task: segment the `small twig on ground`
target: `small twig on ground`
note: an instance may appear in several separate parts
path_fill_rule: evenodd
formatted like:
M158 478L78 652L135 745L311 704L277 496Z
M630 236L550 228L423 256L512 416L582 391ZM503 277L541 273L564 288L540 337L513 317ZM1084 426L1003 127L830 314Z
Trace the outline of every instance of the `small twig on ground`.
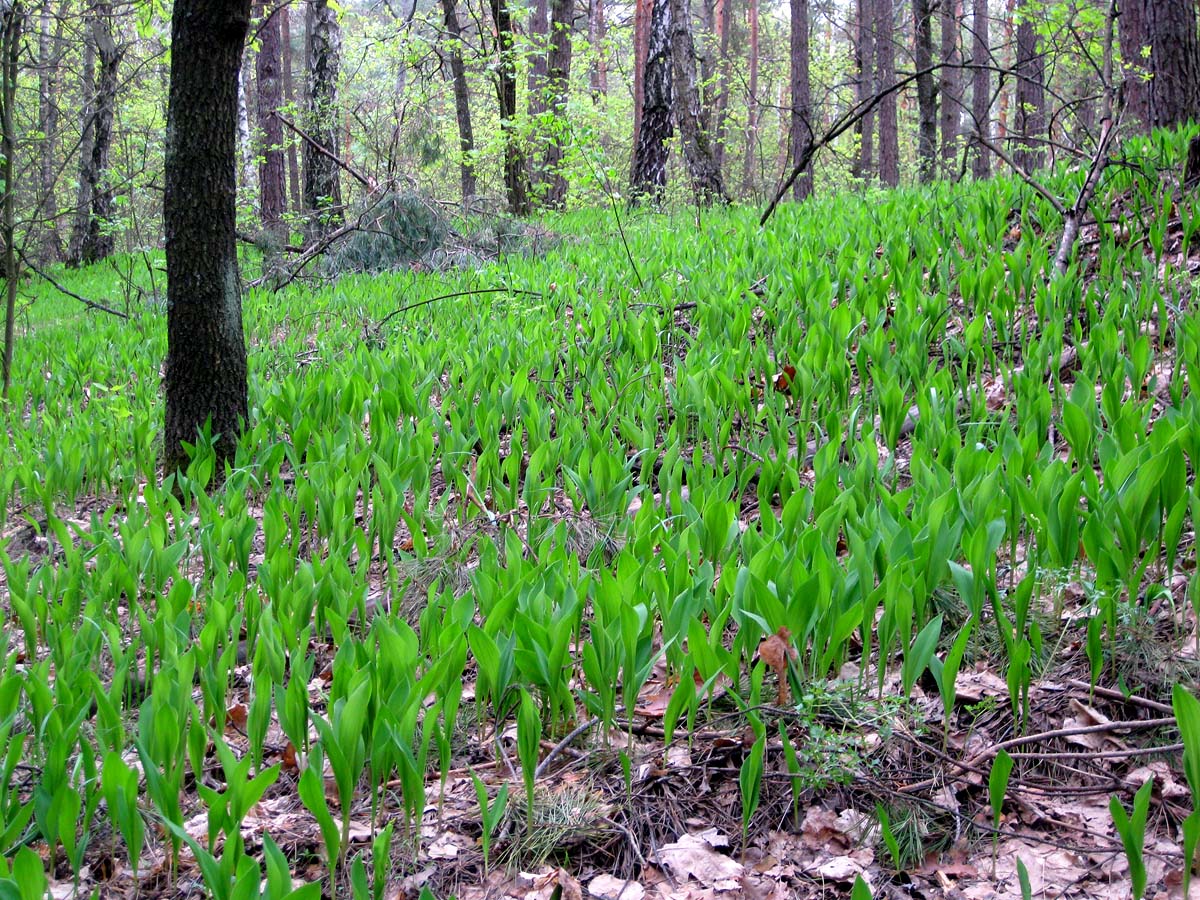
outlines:
M483 288L454 292L433 297L400 307L388 314L375 325L376 331L393 318L405 312L442 300L468 296L502 293L506 293L518 296L524 296L541 298L543 294L539 292L510 288Z
M542 777L551 762L565 750L573 740L592 728L601 721L597 716L585 722L576 727L554 746L536 768L534 775L535 780Z

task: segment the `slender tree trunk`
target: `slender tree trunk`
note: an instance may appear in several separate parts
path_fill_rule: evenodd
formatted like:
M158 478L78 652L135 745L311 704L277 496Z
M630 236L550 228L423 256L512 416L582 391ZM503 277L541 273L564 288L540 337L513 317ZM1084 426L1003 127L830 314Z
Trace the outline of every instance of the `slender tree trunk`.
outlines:
M975 67L973 71L973 87L972 110L975 128L978 134L991 138L991 73L987 67L990 63L988 0L973 0L972 32L973 38L972 63ZM985 147L976 144L973 165L973 174L978 180L990 176L990 156Z
M569 96L570 70L572 55L572 27L574 15L574 0L552 0L546 91L551 101L556 129L547 139L545 154L542 167L548 179L548 187L545 199L546 206L557 209L564 207L568 186L565 175L560 171L563 154L563 142L565 137L559 125L567 122L567 107Z
M743 193L751 193L754 183L754 169L758 154L759 106L758 87L759 65L759 0L749 0L748 7L749 45L746 144L742 177Z
M607 56L605 47L606 37L606 24L604 8L604 0L590 0L588 20L588 40L593 52L590 76L590 87L593 100L598 102L602 98L607 96L608 88Z
M42 8L39 41L39 129L42 134L39 156L39 190L40 218L44 219L40 226L39 257L46 262L59 262L65 257L58 225L57 178L57 162L59 106L58 89L60 67L63 55L63 30L67 9L65 0L60 4L57 15L52 14L51 0L45 0Z
M15 96L19 71L19 56L24 14L15 3L0 14L0 123L0 149L3 153L3 160L0 166L4 179L1 228L3 243L3 260L5 284L5 321L3 351L0 357L0 396L7 399L12 378L12 365L15 341L14 332L17 290L19 281L19 263L16 251L14 160L17 138L14 117Z
M530 67L528 79L529 114L531 118L539 116L548 109L546 98L546 86L548 67L549 0L533 0L531 17L528 30L530 45Z
M635 0L633 96L634 106L634 116L632 142L634 160L631 164L631 172L636 166L641 129L644 116L645 86L645 79L648 63L650 34L653 16L654 0Z
M265 0L257 0L258 16L268 15L259 30L260 47L256 57L257 115L262 144L260 150L259 181L260 214L264 229L278 237L287 209L286 178L283 127L279 116L283 101L282 84L282 9L269 10Z
M675 117L680 136L681 147L697 201L703 204L728 201L719 171L716 166L709 137L701 126L700 99L695 70L696 58L691 29L690 0L671 0L671 25L675 112Z
M510 213L519 216L529 215L530 207L524 162L516 129L516 53L508 0L489 0L497 35L498 60L496 82L501 126L504 136L504 175Z
M899 140L897 114L897 93L889 90L882 98L879 107L879 165L881 181L887 186L898 187L900 178L899 159ZM892 0L875 0L876 12L876 37L878 90L885 91L895 84L894 10Z
M876 62L875 39L875 28L877 21L875 0L858 0L858 10L856 56L857 73L856 86L856 99L861 105L876 94L877 81L875 75ZM875 115L873 111L863 116L854 128L860 139L859 155L855 173L859 178L868 179L874 174L874 157L873 148Z
M669 0L653 0L651 15L646 27L647 49L641 81L644 91L637 142L635 146L631 178L631 193L634 204L647 196L655 201L660 199L666 186L667 142L672 134L672 117L673 95L670 22L671 14Z
M789 142L791 146L791 158L793 166L798 165L813 140L811 91L809 67L809 0L790 0L790 59L791 103ZM802 201L812 194L811 168L807 166L805 171L793 184L793 196L796 201Z
M1027 171L1042 167L1044 155L1040 142L1045 137L1044 60L1040 52L1033 14L1033 4L1028 0L1021 0L1016 12L1019 18L1016 39L1017 50L1016 69L1016 128L1018 144L1014 154L1014 161Z
M289 6L283 3L279 8L283 83L283 100L285 107L296 108L296 96L293 77L293 48ZM300 184L300 169L295 138L286 137L286 149L289 193L291 200L291 209L296 212L302 212L304 208L303 197Z
M937 99L935 78L932 72L917 77L918 127L918 175L921 183L929 183L934 179L936 172L937 138ZM914 63L918 73L931 69L933 62L932 8L930 0L913 0L914 38Z
M308 101L307 133L320 147L305 139L302 146L305 208L311 217L309 227L310 237L321 235L339 226L343 220L343 206L340 184L340 170L334 158L339 152L338 134L340 121L337 94L341 52L341 33L335 8L330 6L327 0L308 0L307 11Z
M1195 0L1143 0L1143 11L1150 40L1150 64L1153 76L1150 82L1150 122L1153 127L1171 127L1184 122L1200 118L1200 36L1197 29L1197 10Z
M941 100L940 123L941 155L944 172L950 175L955 169L955 161L958 149L958 130L961 111L961 82L960 71L957 67L962 61L959 53L960 19L958 12L959 0L942 0L940 17L941 31L940 57L944 67L940 70L940 88Z
M253 145L250 123L250 110L253 105L250 81L247 76L248 68L244 66L239 70L239 93L237 135L240 167L239 184L247 199L257 191L257 176L255 162L256 151Z
M219 464L233 456L238 436L248 415L247 372L235 238L236 205L236 135L238 77L251 0L176 0L172 18L172 58L165 155L164 217L168 279L168 346L165 375L166 402L164 452L167 473L178 471L188 464L183 442L196 442L198 431L210 425Z
M728 112L730 72L731 63L729 52L731 19L730 0L716 0L715 11L715 26L717 30L718 57L716 74L717 82L714 116L715 127L714 134L714 151L716 164L719 171L724 172L727 152L726 139Z
M84 247L88 234L92 211L92 200L96 179L92 171L96 130L96 110L97 106L95 30L91 16L84 22L81 67L81 118L79 148L79 170L72 228L67 251L68 263L74 267L83 263Z
M474 142L470 110L470 98L463 59L461 30L455 0L441 0L446 28L450 38L449 57L455 102L455 107L459 136L460 164L460 176L464 207L468 206L477 193L475 168L471 156L474 150Z

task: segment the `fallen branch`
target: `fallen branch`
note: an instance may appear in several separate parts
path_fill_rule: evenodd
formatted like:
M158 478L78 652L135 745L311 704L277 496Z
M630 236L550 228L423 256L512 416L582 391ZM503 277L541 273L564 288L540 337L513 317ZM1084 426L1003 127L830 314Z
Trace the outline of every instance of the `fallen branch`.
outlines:
M63 294L82 303L86 308L102 312L128 321L131 317L126 313L84 297L64 287L53 278L29 261L22 250L18 246L17 252L21 259L23 265L58 291Z
M284 125L320 153L328 158L371 191L375 191L377 186L373 180L359 172L295 124L277 112L271 113Z

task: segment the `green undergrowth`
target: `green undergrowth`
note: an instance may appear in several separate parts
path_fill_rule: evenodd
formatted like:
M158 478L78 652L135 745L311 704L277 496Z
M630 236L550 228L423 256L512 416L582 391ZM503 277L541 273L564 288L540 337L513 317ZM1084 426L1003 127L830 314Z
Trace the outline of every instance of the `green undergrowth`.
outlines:
M328 865L352 871L348 812L357 801L395 821L394 840L415 847L427 792L463 753L464 734L486 751L495 733L516 722L522 772L531 779L543 737L553 742L594 716L598 735L628 730L648 680L677 684L661 725L679 737L708 712L708 696L734 690L751 726L763 727L755 708L775 693L753 660L763 638L786 627L796 654L788 679L800 688L858 664L851 684L863 694L925 682L952 719L958 666L984 655L1007 681L1017 729L1029 688L1064 643L1082 647L1093 679L1114 678L1122 628L1184 576L1196 601L1193 553L1178 549L1197 519L1193 472L1200 455L1200 329L1187 262L1200 211L1133 167L1113 168L1093 208L1102 224L1063 277L1051 272L1062 220L1048 201L1015 180L825 198L781 210L760 230L754 210L583 212L545 223L555 248L456 270L345 277L329 286L248 291L243 303L250 356L250 419L231 468L218 480L202 443L187 477L163 486L156 472L166 320L140 259L131 294L108 264L55 276L75 293L130 312L129 321L86 311L45 284L28 283L0 452L5 627L0 638L0 860L35 844L51 864L77 873L101 827L119 833L137 869L139 806L163 824L167 849L192 844L213 895L261 871L239 828L257 793L279 790L280 762L264 747L290 743L308 763L298 793L320 825ZM222 735L240 644L250 652L244 742ZM1178 164L1183 138L1166 135L1128 152ZM209 840L181 836L187 803L209 809ZM184 791L185 775L222 767L225 790ZM1180 664L1167 653L1151 665L1166 700ZM1047 183L1071 202L1085 173L1064 172ZM1083 584L1084 606L1061 615L1065 583ZM335 791L304 780L325 765Z

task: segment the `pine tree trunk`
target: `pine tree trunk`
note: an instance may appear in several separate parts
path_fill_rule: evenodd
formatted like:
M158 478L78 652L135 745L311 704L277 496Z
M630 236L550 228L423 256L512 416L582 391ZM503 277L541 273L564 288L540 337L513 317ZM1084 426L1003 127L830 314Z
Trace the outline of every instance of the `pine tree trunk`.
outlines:
M546 92L551 101L555 127L554 132L548 135L542 169L548 181L545 203L550 208L560 209L564 205L568 187L567 181L560 168L563 157L563 142L566 136L561 129L561 125L566 123L572 53L572 26L574 14L574 0L552 0L552 11L550 27L550 47L547 60Z
M269 15L259 29L260 48L256 57L257 113L261 145L260 149L259 182L260 215L264 229L278 236L287 210L286 179L283 127L279 116L283 101L282 68L282 9L269 9ZM257 0L258 15L267 14L268 8L265 0Z
M631 184L632 203L647 197L655 201L660 200L666 185L667 143L672 134L672 116L673 94L670 29L671 10L668 0L653 0L650 17L646 27L647 49L641 82L644 92L637 141L632 165Z
M510 214L520 216L529 215L530 205L523 156L516 131L516 55L511 17L507 0L490 0L491 11L496 29L498 60L496 82L501 127L504 135L504 176Z
M634 29L634 57L633 88L634 114L632 142L634 160L631 164L631 173L636 164L645 104L645 79L648 65L650 32L653 18L654 0L635 0Z
M730 0L716 0L715 13L715 26L717 30L718 58L716 75L718 83L716 91L714 143L715 162L719 171L724 172L727 147L726 137L728 112L730 71L731 64L729 52L731 24L731 7Z
M991 73L987 67L990 63L988 0L974 0L972 24L973 40L972 61L973 67L973 83L972 112L976 133L990 139L991 131L990 111L991 107ZM973 174L978 180L990 176L990 154L985 148L977 144L973 162Z
M606 37L606 24L604 8L604 0L590 0L588 20L588 40L593 53L590 75L590 87L593 100L598 102L602 98L607 96L608 88L607 59L605 47Z
M239 71L251 0L176 0L172 18L172 59L165 160L164 218L168 277L168 347L165 377L166 406L163 455L168 474L187 466L184 442L196 442L198 432L210 423L219 462L233 457L238 435L248 415L246 361L235 238L236 198L236 129Z
M706 205L715 202L728 202L719 170L716 166L709 137L701 127L700 100L695 71L696 60L691 28L689 0L671 0L671 52L673 63L675 118L679 130L681 147L697 202Z
M1153 77L1150 82L1149 112L1151 127L1170 127L1200 117L1200 39L1197 28L1197 13L1195 0L1141 0L1144 4L1143 14L1150 40L1150 66Z
M1045 64L1039 48L1033 13L1033 4L1028 0L1021 0L1017 10L1019 18L1016 35L1017 58L1016 63L1017 82L1015 96L1016 111L1015 122L1018 145L1014 153L1014 161L1028 172L1043 165L1044 155L1040 142L1046 135L1044 90Z
M940 127L941 155L944 172L948 175L954 171L958 148L958 130L962 103L960 71L957 67L961 61L959 46L961 29L958 11L959 0L942 0L940 20L941 28L940 56L943 67L940 71L940 92L941 96Z
M792 166L798 165L813 140L811 92L809 65L810 48L809 35L809 0L790 0L790 57L791 107L789 138ZM810 167L797 178L793 186L793 196L796 201L802 201L811 195L813 185Z
M470 98L463 59L461 30L456 7L456 0L441 0L445 24L450 40L448 51L455 102L456 118L459 132L460 176L464 207L468 206L477 193L476 175L471 156L474 149L474 141L470 109Z
M307 139L302 145L305 208L310 217L309 238L327 233L340 225L343 220L343 206L340 184L340 172L335 157L339 150L338 137L340 119L337 96L341 51L341 34L336 11L326 0L308 0L307 11L308 102L306 132L320 149Z
M913 0L914 40L914 62L918 73L917 84L918 120L918 178L923 183L929 183L934 179L936 172L937 138L937 99L935 78L933 72L926 72L933 64L932 8L930 0Z
M897 112L897 93L891 90L895 83L894 11L892 0L875 0L876 12L876 41L878 82L877 91L886 91L879 105L879 172L881 180L886 186L897 187L900 179L899 160L899 142Z
M875 72L876 61L875 40L875 27L877 20L874 0L858 0L857 9L858 13L856 51L856 99L859 104L865 103L875 95L877 87ZM854 173L860 178L869 179L874 173L874 158L873 147L875 123L875 112L869 112L860 119L854 129L860 140L859 155Z

